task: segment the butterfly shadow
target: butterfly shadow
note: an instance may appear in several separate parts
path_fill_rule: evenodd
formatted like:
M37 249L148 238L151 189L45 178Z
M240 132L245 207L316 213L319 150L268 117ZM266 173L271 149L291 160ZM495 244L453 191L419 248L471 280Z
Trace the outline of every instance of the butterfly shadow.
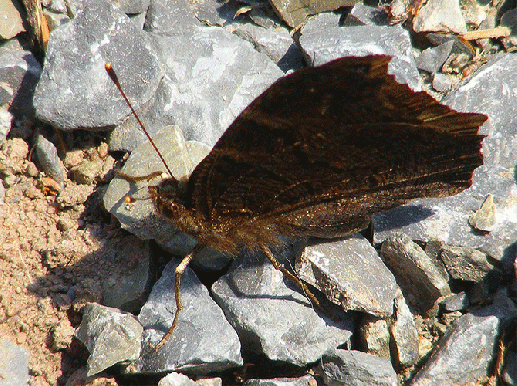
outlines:
M400 206L385 212L378 213L373 216L372 221L374 224L374 232L389 231L394 229L406 227L423 221L433 216L436 212L435 210L423 206L419 204L410 204L408 205Z

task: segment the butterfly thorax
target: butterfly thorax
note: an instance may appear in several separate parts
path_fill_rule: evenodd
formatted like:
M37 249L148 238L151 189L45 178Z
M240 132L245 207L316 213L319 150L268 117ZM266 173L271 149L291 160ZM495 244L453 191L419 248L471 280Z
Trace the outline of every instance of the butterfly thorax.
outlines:
M193 237L201 244L212 249L234 255L244 246L255 247L260 243L279 244L276 230L251 219L235 219L230 217L214 221L207 218L197 211L186 206L186 200L182 199L180 186L174 178L164 179L158 186L149 186L149 192L155 208L158 213L174 224L177 229Z

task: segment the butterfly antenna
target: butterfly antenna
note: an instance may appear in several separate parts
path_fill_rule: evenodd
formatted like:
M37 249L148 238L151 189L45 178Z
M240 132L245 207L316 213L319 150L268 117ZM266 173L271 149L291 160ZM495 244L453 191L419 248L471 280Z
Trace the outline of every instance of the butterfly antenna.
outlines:
M173 175L163 157L149 134L140 119L123 90L118 80L118 78L110 63L106 63L105 68L108 74L113 82L117 87L122 96L130 109L134 117L135 117L143 132L146 136L161 160L165 167L169 175L170 176L174 176Z

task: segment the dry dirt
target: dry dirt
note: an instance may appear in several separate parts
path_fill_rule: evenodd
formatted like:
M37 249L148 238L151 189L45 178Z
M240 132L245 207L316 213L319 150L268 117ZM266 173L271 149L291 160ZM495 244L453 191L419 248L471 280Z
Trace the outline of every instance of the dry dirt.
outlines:
M46 178L30 160L32 153L27 142L19 138L9 140L2 145L0 152L0 184L0 218L0 335L27 350L30 356L29 364L30 384L36 386L59 385L82 385L87 353L83 346L73 338L74 329L80 321L81 307L88 301L100 301L102 281L125 263L113 259L114 252L122 243L137 242L134 237L123 232L102 207L102 194L115 162L107 153L105 143L89 144L82 149L70 151L65 158L65 166L69 168L80 163L95 162L100 165L99 172L90 184L78 184L67 179L64 188L55 196L56 183ZM88 384L116 385L115 380L102 376Z

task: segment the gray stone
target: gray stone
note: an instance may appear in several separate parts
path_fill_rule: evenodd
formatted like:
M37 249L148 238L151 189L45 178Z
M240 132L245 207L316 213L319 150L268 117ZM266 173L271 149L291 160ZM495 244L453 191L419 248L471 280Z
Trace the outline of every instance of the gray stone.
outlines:
M310 1L290 0L286 1L276 0L271 0L271 4L275 11L286 23L290 27L297 27L304 22L309 15L315 15L322 12L335 10L342 7L355 5L356 1L354 0L345 0L319 1Z
M382 245L381 250L381 255L386 264L394 274L407 299L424 312L430 311L438 298L451 293L448 283L448 276L443 266L438 265L437 262L432 259L415 243L406 235L401 233L391 235Z
M161 70L156 57L148 42L146 34L135 26L127 16L115 8L108 2L93 0L87 0L84 8L74 20L61 26L52 32L47 48L46 63L34 95L34 105L39 119L65 131L79 128L95 130L105 130L113 127L129 114L129 110L119 92L106 73L104 66L106 62L110 62L117 73L125 91L137 108L152 97L162 76Z
M369 354L371 354L381 358L391 360L390 345L390 333L387 320L378 318L371 315L365 314L360 323L358 331L358 336L362 349Z
M392 344L395 360L402 368L407 368L415 364L419 358L419 334L412 314L401 293L395 300L395 312L393 321L390 327L390 331L392 338Z
M8 110L6 105L4 105L0 107L0 144L2 144L6 139L11 129L11 127L14 122L14 116Z
M289 32L286 28L280 27L274 29L268 29L249 23L237 24L232 25L232 32L242 39L250 42L256 50L265 54L278 65L280 69L284 72L291 70L296 70L304 67L304 61L302 53L298 46L294 42Z
M472 51L468 46L464 44L464 40L462 40L460 36L456 36L451 34L438 33L434 32L430 32L425 34L426 39L428 40L430 44L434 46L438 46L446 43L450 41L454 42L451 52L451 54L465 54L472 55Z
M57 150L54 144L45 138L42 134L38 134L36 141L36 155L38 159L39 168L49 177L53 178L60 186L63 190L66 173L64 166L57 153Z
M476 229L481 231L488 232L492 231L496 223L496 218L495 214L496 212L496 208L492 194L489 194L483 203L480 209L476 210L474 214L470 216L469 220L469 224Z
M383 263L376 251L366 239L360 235L356 235L347 239L328 243L323 243L310 246L305 249L296 263L295 269L301 279L322 291L330 301L341 306L345 311L352 310L366 312L379 317L387 317L393 313L393 303L396 293L397 285L393 276Z
M48 5L48 9L53 12L64 14L66 14L67 10L67 6L64 0L49 0L50 4ZM42 4L45 9L47 7L43 4Z
M335 350L323 356L320 367L323 373L324 384L327 386L393 386L399 385L397 376L389 360L358 351L339 350Z
M439 73L435 73L432 77L432 85L433 89L439 92L445 93L451 90L458 82L457 77L453 76L454 75Z
M88 368L87 375L90 376L98 373L118 363L137 359L140 353L142 333L143 329L134 316L130 314L121 312L119 310L102 306L94 303L88 303L84 308L83 318L79 327L76 331L75 336L84 343L90 353L87 363Z
M80 164L70 169L71 180L79 184L84 184L88 185L93 184L96 180L100 178L102 171L104 163L101 159L96 159L92 161L88 159L84 159Z
M222 371L240 366L243 362L240 353L241 345L237 335L226 319L222 311L214 302L209 295L207 290L199 281L191 269L187 268L181 279L180 297L184 308L180 313L177 325L172 335L161 348L155 350L154 346L159 342L171 326L176 308L174 297L174 291L175 269L180 261L171 261L166 267L160 279L155 285L147 302L143 307L138 317L145 329L142 354L135 367L140 372L178 371L205 374L211 372Z
M2 180L0 180L0 206L5 204L5 188Z
M466 311L470 305L468 297L465 292L462 292L458 294L453 294L449 296L442 300L440 304L444 312Z
M467 281L476 282L480 281L490 272L494 270L494 266L489 262L486 254L475 249L464 247L455 247L448 245L444 245L441 252L440 256L445 265L448 272L452 278Z
M2 16L0 19L0 38L5 41L11 39L17 35L25 30L24 25L25 11L20 3L16 1L2 1L0 4L0 13Z
M467 33L466 23L461 11L459 2L456 0L432 0L429 1L419 9L413 21L413 30L418 33L423 32L451 32L461 34Z
M0 372L1 376L0 381L1 386L29 386L29 353L20 347L11 343L6 337L0 339Z
M316 381L314 377L310 375L306 375L298 378L283 378L261 379L250 379L245 382L243 386L307 386Z
M208 0L199 0L195 5L193 11L196 19L200 22L207 26L225 26L229 23L235 22L235 16L239 9L239 3L232 2L220 3L216 1Z
M444 101L455 110L460 111L484 113L489 116L489 120L480 130L480 134L487 135L483 142L484 165L474 171L472 187L455 196L438 199L420 199L390 211L374 216L375 228L375 242L381 242L394 232L405 232L413 239L427 241L434 238L441 240L451 245L459 245L477 249L502 262L505 269L513 271L512 265L515 254L513 243L517 238L517 220L515 216L517 192L515 178L513 171L517 157L517 108L511 95L505 91L517 88L517 79L514 75L517 67L517 57L513 55L503 55L493 58L456 91L451 93ZM496 223L493 230L488 233L472 232L468 220L472 213L481 207L488 194L492 194L496 203Z
M189 6L189 2L181 0L151 0L146 14L145 29L146 30L155 34L166 35L178 35L183 34L195 28L201 24L199 22L195 17L193 10Z
M378 7L372 7L359 3L354 5L354 6L350 12L346 17L343 25L349 27L349 26L370 25L387 25L387 20L386 13Z
M261 27L268 29L275 30L278 28L285 28L285 26L281 19L272 13L268 4L268 0L264 0L264 7L254 7L253 4L249 13L249 17L253 23Z
M152 216L154 209L151 200L140 200L132 204L126 204L124 198L128 195L138 200L149 196L147 187L160 183L160 177L148 182L133 182L119 177L113 179L104 195L104 204L107 210L114 215L120 221L123 228L144 239L156 239L162 245L177 232L165 219ZM154 136L153 140L176 178L179 180L188 176L193 171L193 166L189 156L183 136L177 127L169 126L164 128ZM144 176L150 173L161 171L167 173L165 168L150 142L145 142L136 150L126 162L122 172L134 176ZM155 221L156 225L149 224L145 221ZM161 237L157 235L160 231Z
M327 351L346 343L352 334L353 326L350 320L351 316L345 315L340 322L333 321L322 315L296 287L268 262L264 262L265 258L261 253L250 253L244 250L234 262L227 273L212 286L213 296L224 311L228 319L240 336L243 349L254 354L264 354L271 360L291 363L301 367L316 361ZM274 256L282 262L280 251L273 250ZM284 255L289 251L283 250Z
M118 8L123 12L127 14L138 14L147 12L150 4L150 0L117 0L115 3Z
M32 99L35 88L42 71L41 66L34 56L31 52L22 48L16 40L4 43L0 48L0 79L3 79L0 83L0 105L9 105L9 111L18 119L25 117L32 120L35 114Z
M71 20L69 16L63 13L58 13L50 11L49 9L43 8L43 12L42 12L44 16L47 20L47 23L50 31L56 29L63 24L67 23Z
M179 126L187 140L194 140L213 146L219 138L245 107L284 73L264 54L258 52L247 42L220 28L212 27L200 27L177 36L153 36L153 43L160 57L165 74L152 100L137 111L151 136L166 125L174 124ZM147 140L132 116L111 134L110 149L120 149L134 150L137 144Z
M149 197L148 186L160 183L160 178L156 178L149 182L132 182L120 177L112 180L104 196L104 207L119 220L123 228L143 239L153 239L166 250L177 255L185 255L191 251L197 242L193 238L175 229L174 225L165 218L156 213L151 200L138 200L134 203L129 204L125 202L125 197L130 196L137 199ZM194 141L185 142L182 134L176 126L167 126L154 135L154 142L162 154L173 175L178 179L186 178L193 171L194 165L201 161L209 152L209 148L204 144ZM150 142L144 142L130 157L122 170L125 173L134 176L144 176L154 172L165 171L165 167L161 162ZM229 262L229 258L215 251L205 249L196 255L192 264L207 270L221 269Z
M395 24L404 22L408 19L409 15L409 11L410 1L406 0L393 0L387 9L389 22L392 24Z
M515 318L516 311L512 301L507 297L506 289L502 289L497 295L493 304L481 309L474 310L458 319L451 329L440 339L438 347L412 382L410 386L440 386L446 384L475 384L489 375L493 359L493 355L501 330L511 319Z
M346 56L388 55L393 57L388 67L388 72L394 75L398 83L406 84L415 91L421 91L421 80L414 60L411 41L408 32L399 26L386 27L371 25L352 27L340 27L329 23L326 17L322 24L318 16L308 22L302 30L302 35L300 39L300 45L305 54L310 65L317 66L338 58Z
M122 259L125 263L125 269L117 274L110 275L102 284L102 291L103 305L110 307L117 308L129 312L138 312L145 301L146 297L150 291L150 283L152 278L150 264L150 247L149 242L140 240L131 235L124 238L123 242L118 245L114 255L110 256L110 260L119 261Z
M430 73L434 73L440 71L443 65L449 56L452 51L454 44L454 40L450 40L436 47L429 48L425 50L415 59L417 68L425 71Z
M180 373L172 372L163 378L158 382L158 386L196 386L196 382L195 382L185 375Z
M222 378L218 377L198 377L195 382L199 386L223 386Z

